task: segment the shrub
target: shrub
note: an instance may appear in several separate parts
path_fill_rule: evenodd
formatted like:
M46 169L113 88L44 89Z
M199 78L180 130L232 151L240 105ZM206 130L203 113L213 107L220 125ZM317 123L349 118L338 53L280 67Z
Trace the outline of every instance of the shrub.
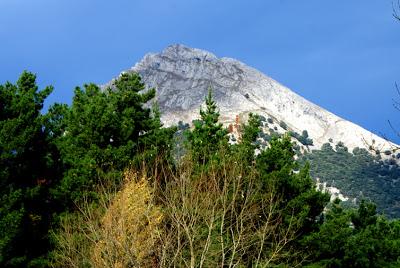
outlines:
M53 253L54 261L54 266L59 267L149 267L155 260L156 253L158 249L157 244L160 234L160 228L163 217L160 207L155 204L153 190L149 181L144 177L139 177L138 173L131 170L125 173L125 180L122 189L116 193L103 191L102 200L99 204L89 203L80 204L80 213L69 214L61 220L61 232L53 235L57 245L57 250Z
M227 154L222 148L219 152L220 163L210 162L208 169L196 168L197 163L192 162L189 157L182 160L179 170L167 179L166 186L160 194L165 213L165 222L161 245L164 252L160 257L160 266L183 267L222 267L231 265L242 267L258 266L263 264L268 266L288 256L298 230L297 224L289 226L282 224L284 215L282 210L277 207L277 202L282 201L280 194L271 188L260 195L260 181L255 168L246 161L247 155L239 153L234 155ZM294 224L296 219L292 218Z
M285 130L287 130L288 126L287 125L284 121L280 121L279 126Z

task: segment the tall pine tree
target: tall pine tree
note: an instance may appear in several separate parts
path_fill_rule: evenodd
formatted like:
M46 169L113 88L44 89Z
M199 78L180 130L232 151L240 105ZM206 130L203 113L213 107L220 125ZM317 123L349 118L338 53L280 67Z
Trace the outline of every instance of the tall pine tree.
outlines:
M223 146L227 148L228 142L227 130L223 126L222 124L218 122L219 118L219 112L215 101L213 100L211 87L210 89L209 87L208 94L205 99L205 111L200 107L200 120L194 120L194 129L188 132L188 140L190 147L191 153L195 161L202 163L206 163L210 160L214 158L217 151Z
M49 244L47 237L47 232L50 225L52 208L48 192L49 188L57 181L54 162L57 157L53 155L52 138L48 129L44 125L44 117L41 112L45 100L52 91L52 86L39 91L34 74L24 71L15 85L8 82L0 87L0 267L26 267L31 266L40 267L44 262L40 259L46 255Z
M172 136L172 131L161 131L162 126L158 111L153 112L144 105L155 97L155 89L150 89L146 91L139 75L135 73L124 73L114 82L114 86L103 90L94 84L85 85L84 89L76 88L72 105L65 115L65 131L58 143L61 152L65 170L63 179L57 192L58 196L67 203L73 200L78 201L86 194L95 195L95 185L107 178L113 183L120 180L122 171L129 165L134 163L136 158L147 150L152 149L154 154L147 154L143 159L149 160L148 156L151 156L158 152L155 148L168 148L168 143Z

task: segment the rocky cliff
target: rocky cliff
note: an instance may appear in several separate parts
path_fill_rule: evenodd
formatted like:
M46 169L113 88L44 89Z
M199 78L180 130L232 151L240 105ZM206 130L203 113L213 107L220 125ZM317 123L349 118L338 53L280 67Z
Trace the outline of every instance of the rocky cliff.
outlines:
M190 122L198 117L199 108L203 101L209 87L213 88L213 93L220 109L221 121L226 124L233 123L237 115L244 119L250 111L271 118L278 122L283 121L287 124L288 128L299 133L306 129L314 142L314 147L317 148L329 141L336 143L342 141L350 150L355 147L366 148L372 144L381 150L391 150L394 145L355 124L337 116L330 112L310 102L266 75L232 58L219 58L209 52L180 45L171 45L160 53L148 54L139 62L127 72L138 72L149 87L155 87L157 91L157 97L162 113L162 120L167 126L179 121Z

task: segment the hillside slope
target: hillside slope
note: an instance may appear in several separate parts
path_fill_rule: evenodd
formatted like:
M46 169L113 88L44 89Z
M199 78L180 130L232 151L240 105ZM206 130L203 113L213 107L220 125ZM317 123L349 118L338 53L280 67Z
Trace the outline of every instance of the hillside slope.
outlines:
M157 97L162 113L162 119L167 126L179 121L190 122L198 116L199 107L202 103L209 87L213 89L215 97L221 112L221 119L224 124L233 123L237 115L241 116L253 112L285 122L291 130L300 133L306 129L314 142L314 148L319 148L330 140L335 143L341 141L351 150L356 147L365 148L372 144L381 150L391 150L394 145L361 127L355 124L337 116L305 99L266 75L234 59L228 58L218 58L209 52L180 45L171 45L160 53L150 53L127 72L138 72L149 87L155 87L157 91Z

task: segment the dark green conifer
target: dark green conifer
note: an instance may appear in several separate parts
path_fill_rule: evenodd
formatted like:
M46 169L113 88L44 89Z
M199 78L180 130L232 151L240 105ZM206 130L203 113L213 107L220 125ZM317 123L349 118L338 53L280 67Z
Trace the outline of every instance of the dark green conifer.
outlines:
M40 266L41 258L46 255L49 244L47 237L47 232L50 225L52 209L51 204L51 199L48 193L49 187L58 181L57 175L54 166L57 157L53 156L52 137L44 124L44 117L41 113L44 101L53 90L51 86L39 91L34 74L24 71L21 75L16 84L8 83L0 86L0 267L17 267Z
M237 146L240 151L242 156L245 157L245 161L250 164L254 161L255 157L255 150L261 147L256 143L259 135L261 131L261 121L259 116L255 114L250 113L249 118L247 124L243 124L241 128L242 130L240 142Z
M192 154L195 160L202 163L207 162L214 157L216 152L221 146L225 146L227 149L228 141L227 130L223 127L221 123L218 123L219 116L219 112L215 101L213 100L211 87L208 91L208 94L205 100L206 107L204 111L201 107L200 110L200 115L201 119L194 121L194 129L188 132L188 140Z
M85 85L84 89L76 88L73 102L65 118L66 123L64 135L60 138L58 144L61 151L63 162L66 170L61 184L58 190L58 196L67 202L81 199L84 195L93 194L94 186L99 183L98 178L109 178L112 183L118 182L122 171L139 158L143 161L150 161L150 157L154 157L159 152L155 148L168 148L168 141L172 136L171 132L161 130L160 114L157 110L152 112L150 108L145 107L146 103L155 97L155 89L145 90L145 86L141 81L140 76L135 73L124 73L114 82L114 86L103 90L94 84ZM146 151L152 149L152 154Z
M282 210L284 215L283 223L287 226L295 224L299 236L306 234L314 230L317 225L316 219L322 212L329 200L328 194L317 191L309 173L309 165L307 164L300 168L294 157L295 153L289 135L285 135L282 139L272 138L269 147L258 155L257 160L257 168L260 173L262 184L262 188L267 191L272 188L282 198L279 202L279 206Z

